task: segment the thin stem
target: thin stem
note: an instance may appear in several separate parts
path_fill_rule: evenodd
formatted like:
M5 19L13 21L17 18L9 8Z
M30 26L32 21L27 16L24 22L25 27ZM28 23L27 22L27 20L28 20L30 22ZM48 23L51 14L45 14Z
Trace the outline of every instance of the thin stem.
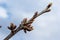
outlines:
M38 12L36 12L30 20L28 20L28 22L26 23L26 25L29 25L29 24L31 25L35 19L36 18L39 16L47 12L50 12L51 9L49 9L51 7L52 3L48 4L48 6L46 7L47 8L40 12L38 15ZM11 33L4 40L9 40L11 37L13 37L17 32L21 31L23 26L24 27L24 25L20 24L19 27L17 29L15 29L14 33ZM25 19L25 23L27 19ZM28 30L29 30L29 27L28 27ZM23 22L24 23L24 22ZM30 27L31 28L31 27ZM31 30L31 29L30 30Z

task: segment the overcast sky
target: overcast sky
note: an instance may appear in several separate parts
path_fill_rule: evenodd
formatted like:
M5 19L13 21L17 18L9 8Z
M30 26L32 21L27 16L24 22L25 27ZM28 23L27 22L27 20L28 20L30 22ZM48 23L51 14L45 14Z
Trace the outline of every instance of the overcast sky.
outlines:
M37 18L36 19L32 25L34 26L34 30L30 32L27 32L27 34L24 33L23 30L18 32L15 36L14 36L9 40L60 40L60 17L59 19L60 15L60 12L59 14L60 10L60 1L58 0L0 0L0 25L2 25L2 28L0 28L0 40L3 40L10 32L10 30L8 30L7 26L9 26L11 22L12 22L18 26L19 26L20 22L24 19L22 18L28 18L29 19L33 16L36 11L41 12L51 1L53 4L51 8L51 11L48 13L42 15Z

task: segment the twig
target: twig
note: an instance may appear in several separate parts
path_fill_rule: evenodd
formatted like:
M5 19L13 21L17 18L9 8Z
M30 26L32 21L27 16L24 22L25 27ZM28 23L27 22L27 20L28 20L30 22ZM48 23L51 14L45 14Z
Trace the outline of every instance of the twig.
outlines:
M26 19L25 17L17 29L14 28L13 30L13 34L12 32L3 40L8 40L12 37L18 32L22 30L24 30L25 34L27 31L32 31L33 30L33 26L30 25L34 22L35 18L36 18L41 15L47 12L51 11L51 9L48 9L51 7L52 3L48 4L49 5L45 8L47 9L45 9L41 12L38 14L38 12L35 12L35 13L31 19L27 21L27 17ZM12 27L14 26L9 26Z
M23 29L19 26L14 32L14 33L15 34L11 33L3 40L8 40L13 36L19 31Z

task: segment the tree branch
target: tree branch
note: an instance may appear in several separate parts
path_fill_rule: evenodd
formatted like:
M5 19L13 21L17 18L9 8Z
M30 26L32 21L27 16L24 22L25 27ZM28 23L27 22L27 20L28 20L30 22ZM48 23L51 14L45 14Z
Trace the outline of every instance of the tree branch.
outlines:
M30 25L33 23L35 19L36 18L41 15L47 12L50 12L51 10L52 9L48 9L51 7L52 3L49 3L51 4L47 4L49 5L42 11L38 14L38 12L35 12L35 13L31 19L27 21L27 18L23 19L23 20L19 26L19 27L13 30L13 34L12 32L3 40L8 40L12 37L18 32L22 30L24 30L25 34L27 30L28 31L32 31L33 29L34 28ZM12 25L12 27L13 27L13 26Z

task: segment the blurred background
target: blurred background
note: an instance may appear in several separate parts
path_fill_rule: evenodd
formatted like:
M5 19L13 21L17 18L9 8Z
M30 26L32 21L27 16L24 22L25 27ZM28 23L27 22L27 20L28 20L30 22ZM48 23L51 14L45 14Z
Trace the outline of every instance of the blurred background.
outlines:
M28 18L28 20L33 16L36 11L41 12L51 1L53 4L51 8L51 11L48 13L42 15L37 18L36 19L32 25L34 26L34 30L30 32L27 32L27 34L24 33L23 30L18 32L17 34L13 36L10 40L60 40L60 17L59 19L60 15L60 0L0 0L0 26L1 24L2 28L0 28L0 40L3 40L10 32L10 30L6 27L9 26L11 22L12 22L17 25L17 28L23 19L24 18Z

